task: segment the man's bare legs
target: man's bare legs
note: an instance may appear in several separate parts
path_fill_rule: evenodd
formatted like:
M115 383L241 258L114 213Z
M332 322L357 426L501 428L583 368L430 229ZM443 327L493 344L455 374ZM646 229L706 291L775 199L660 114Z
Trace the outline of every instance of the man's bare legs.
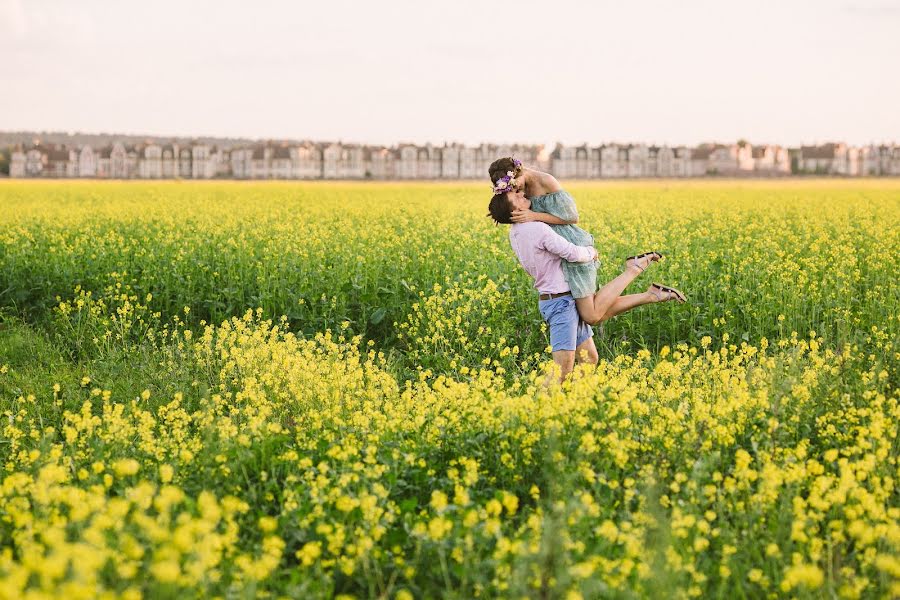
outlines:
M574 369L576 351L567 350L559 350L552 352L553 361L559 370L558 382L561 383ZM544 381L544 387L550 386L553 381L553 375L551 372Z
M575 364L591 364L596 365L599 359L598 353L594 342L593 337L589 337L573 351L565 350L554 351L552 354L554 362L559 369L560 374L558 381L561 383L573 372ZM546 379L544 385L547 386L552 382L552 375Z
M590 364L595 365L599 362L599 357L597 349L595 345L593 337L590 337L576 348L576 353L575 360L576 364Z

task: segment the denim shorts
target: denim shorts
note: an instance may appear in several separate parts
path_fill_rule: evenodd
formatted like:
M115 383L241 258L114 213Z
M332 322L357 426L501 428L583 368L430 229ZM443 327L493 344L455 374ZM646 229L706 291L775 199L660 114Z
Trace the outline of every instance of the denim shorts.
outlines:
M549 327L550 341L553 352L564 350L573 351L594 334L590 325L582 321L577 311L575 299L571 295L567 295L552 299L539 301L539 311Z

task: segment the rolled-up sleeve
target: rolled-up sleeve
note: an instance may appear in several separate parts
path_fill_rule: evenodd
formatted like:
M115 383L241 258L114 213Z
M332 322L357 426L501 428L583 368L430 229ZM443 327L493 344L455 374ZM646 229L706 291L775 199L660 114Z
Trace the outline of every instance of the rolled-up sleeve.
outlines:
M574 245L547 227L540 240L540 247L547 251L560 257L565 260L572 262L583 263L590 262L596 258L597 254L595 248Z

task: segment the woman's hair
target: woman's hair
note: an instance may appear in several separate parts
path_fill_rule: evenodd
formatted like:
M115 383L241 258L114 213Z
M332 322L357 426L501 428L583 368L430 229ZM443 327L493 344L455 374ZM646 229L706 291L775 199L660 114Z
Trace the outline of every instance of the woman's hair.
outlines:
M492 184L497 182L500 178L504 176L509 172L513 172L515 178L521 174L522 169L521 162L517 165L513 158L514 157L504 157L494 161L489 167L489 174Z
M508 194L504 192L493 196L488 207L489 211L488 216L492 217L497 224L512 224L511 218L513 208L508 198Z

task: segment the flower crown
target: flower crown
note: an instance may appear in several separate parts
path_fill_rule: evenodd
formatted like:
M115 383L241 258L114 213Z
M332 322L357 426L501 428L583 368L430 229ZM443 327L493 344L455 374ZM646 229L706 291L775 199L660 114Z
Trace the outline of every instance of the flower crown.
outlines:
M506 175L497 180L493 185L492 188L494 195L505 193L512 190L512 181L516 176L516 172L520 170L522 163L517 159L513 159L515 171L507 171Z

